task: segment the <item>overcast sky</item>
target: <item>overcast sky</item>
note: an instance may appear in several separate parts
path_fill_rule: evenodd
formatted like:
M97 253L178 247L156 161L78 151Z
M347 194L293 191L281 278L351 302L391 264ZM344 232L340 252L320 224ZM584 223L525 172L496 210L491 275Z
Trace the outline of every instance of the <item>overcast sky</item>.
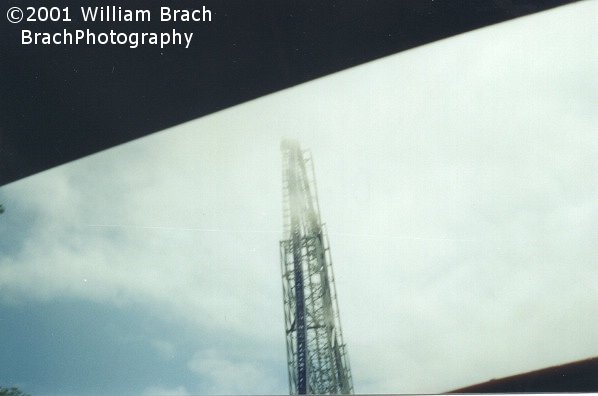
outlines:
M344 337L348 347L356 393L442 392L462 386L598 355L598 225L598 88L597 1L584 1L424 46L268 96L53 169L0 188L0 201L7 208L0 221L0 386L18 386L31 394L223 394L288 392L278 242L282 235L280 139L297 138L314 156L322 216L329 230Z

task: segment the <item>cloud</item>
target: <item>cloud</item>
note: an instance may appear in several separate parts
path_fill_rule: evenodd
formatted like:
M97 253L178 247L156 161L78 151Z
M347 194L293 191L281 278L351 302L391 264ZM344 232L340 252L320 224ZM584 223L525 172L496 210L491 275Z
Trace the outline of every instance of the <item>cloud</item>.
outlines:
M199 351L195 355L188 363L188 368L210 384L206 389L202 390L208 394L268 394L274 392L276 388L272 386L278 382L255 360L248 357L239 359L238 356L231 357L225 356L220 350L210 349L203 351Z
M142 394L144 396L185 396L189 394L184 386L178 386L174 388L170 388L158 386L152 386L145 389Z
M237 224L216 223L216 214L206 209L206 201L217 198L208 191L187 198L185 194L167 192L164 196L156 193L161 183L145 189L131 186L135 192L119 193L138 171L133 163L119 171L120 179L102 175L97 169L119 155L115 152L113 157L86 160L76 169L66 167L53 170L42 177L30 179L14 186L11 199L19 200L25 211L39 212L29 238L18 252L2 257L1 279L5 287L24 290L40 298L49 298L58 295L68 295L121 304L131 302L148 303L204 324L211 323L216 327L233 325L247 319L246 303L271 306L271 302L250 292L259 284L278 277L268 267L252 265L257 261L270 262L275 272L277 257L275 247L264 250L269 244L263 241L262 234ZM192 213L183 221L168 217L181 215L180 210ZM234 276L240 267L245 267L244 279ZM172 206L161 206L160 202L170 198ZM278 290L266 284L264 290ZM217 249L217 246L230 246L225 250ZM245 279L253 280L255 284L246 284ZM83 173L87 180L77 180ZM275 239L278 234L274 230L271 234ZM265 253L273 256L263 260ZM106 188L102 195L97 191ZM189 317L188 312L197 312ZM223 293L225 284L228 292ZM244 331L240 325L237 330Z
M150 340L150 344L163 358L168 359L174 358L176 351L176 346L172 343L164 340L154 339L155 340Z

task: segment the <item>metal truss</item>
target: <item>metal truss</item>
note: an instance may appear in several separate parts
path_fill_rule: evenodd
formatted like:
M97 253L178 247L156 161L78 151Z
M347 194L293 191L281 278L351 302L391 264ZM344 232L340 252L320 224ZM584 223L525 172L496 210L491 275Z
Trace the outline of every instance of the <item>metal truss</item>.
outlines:
M343 341L328 236L321 222L313 165L310 153L302 150L297 142L284 140L281 146L283 162L283 199L284 239L280 243L280 253L282 276L289 384L291 394L353 394L352 379L346 347Z

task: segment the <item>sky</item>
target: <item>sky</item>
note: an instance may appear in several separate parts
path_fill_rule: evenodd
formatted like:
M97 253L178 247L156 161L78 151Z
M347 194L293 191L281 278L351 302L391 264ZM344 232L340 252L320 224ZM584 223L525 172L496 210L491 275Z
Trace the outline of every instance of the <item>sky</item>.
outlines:
M369 63L204 117L0 187L0 201L7 211L0 216L0 386L16 386L33 395L283 394L288 392L278 242L282 236L281 138L294 138L313 153L322 218L329 231L343 331L357 393L437 393L480 382L598 355L598 261L598 138L598 50L595 19L598 1L585 1L464 34Z

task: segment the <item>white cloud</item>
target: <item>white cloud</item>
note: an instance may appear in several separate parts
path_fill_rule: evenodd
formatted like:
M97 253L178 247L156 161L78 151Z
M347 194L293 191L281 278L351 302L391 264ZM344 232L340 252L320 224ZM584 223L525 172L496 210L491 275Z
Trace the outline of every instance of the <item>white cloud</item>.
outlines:
M152 386L145 389L142 394L144 396L185 396L189 395L189 393L184 386L178 386L174 388L171 388L159 386Z
M210 384L203 391L208 394L270 394L276 391L272 385L277 382L274 378L270 378L268 374L259 364L259 362L248 357L241 359L237 356L231 358L224 355L220 350L211 349L204 351L198 351L188 364L188 368Z
M173 343L168 341L157 339L150 340L150 344L162 357L166 359L170 359L174 358L177 352L176 347Z

